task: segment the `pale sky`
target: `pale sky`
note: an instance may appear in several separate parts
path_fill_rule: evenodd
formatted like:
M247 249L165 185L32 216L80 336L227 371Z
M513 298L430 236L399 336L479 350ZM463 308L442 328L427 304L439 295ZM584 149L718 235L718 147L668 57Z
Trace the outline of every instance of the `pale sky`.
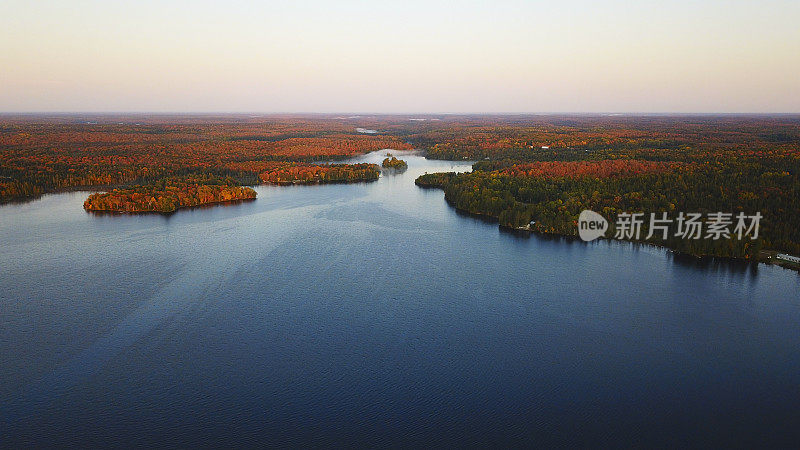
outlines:
M498 112L800 112L800 1L794 0L484 1L236 1L63 1L1 0L0 5L0 112L385 112L389 113Z

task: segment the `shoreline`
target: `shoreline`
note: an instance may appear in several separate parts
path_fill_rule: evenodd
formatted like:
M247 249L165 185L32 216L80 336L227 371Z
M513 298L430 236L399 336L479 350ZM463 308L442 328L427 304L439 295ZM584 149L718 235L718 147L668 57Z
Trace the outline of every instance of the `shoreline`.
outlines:
M156 214L166 216L168 216L182 210L190 210L229 204L235 204L254 201L258 198L255 197L227 200L208 202L195 205L178 207L171 211L143 210L129 210L100 209L84 208L84 211L88 213L106 215L125 215L129 214L136 215L142 214L149 215Z
M752 264L764 264L770 266L776 266L797 272L800 276L800 264L794 264L788 261L777 260L774 255L782 252L778 250L760 250L758 259L739 257L718 256L707 254L696 254L682 251L663 245L652 242L607 238L609 237L601 237L596 240L608 242L627 243L661 249L676 255L694 258L700 261L705 260L714 260ZM537 235L567 238L582 242L589 243L580 239L577 235L533 230L530 226L516 227L505 226L499 223L499 218L487 214L475 213L456 207L445 197L447 204L459 213L468 215L481 220L497 224L500 229ZM424 189L438 189L444 191L442 187L436 186L416 185Z

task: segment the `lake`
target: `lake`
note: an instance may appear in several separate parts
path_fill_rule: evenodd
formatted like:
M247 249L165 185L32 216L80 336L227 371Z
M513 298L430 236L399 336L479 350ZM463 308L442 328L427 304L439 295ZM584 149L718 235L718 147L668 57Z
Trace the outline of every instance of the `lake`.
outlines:
M413 179L425 172L470 170L468 162L429 161L412 153L393 151L410 165L404 174L385 174L375 183L310 186L258 186L255 201L180 211L171 215L96 215L82 210L86 192L61 193L0 209L0 445L164 446L233 445L573 445L800 445L800 275L783 268L680 257L658 248L603 241L590 242L501 231L496 224L459 213L445 203L443 191L417 188ZM386 150L353 160L380 163Z

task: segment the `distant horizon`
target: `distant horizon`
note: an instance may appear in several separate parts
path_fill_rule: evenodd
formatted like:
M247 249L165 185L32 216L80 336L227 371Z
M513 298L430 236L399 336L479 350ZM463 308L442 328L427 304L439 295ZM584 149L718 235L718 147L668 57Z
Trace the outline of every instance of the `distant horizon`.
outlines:
M353 115L364 116L505 116L664 116L800 116L800 111L796 112L686 112L674 111L634 112L569 111L559 112L392 112L358 111L319 112L307 111L282 111L272 112L250 111L0 111L0 116L27 115L99 115L160 115L164 116L175 115L190 115L207 116L212 115L227 116L245 115L266 116L291 115L302 116L324 116L351 115L341 119L357 119Z

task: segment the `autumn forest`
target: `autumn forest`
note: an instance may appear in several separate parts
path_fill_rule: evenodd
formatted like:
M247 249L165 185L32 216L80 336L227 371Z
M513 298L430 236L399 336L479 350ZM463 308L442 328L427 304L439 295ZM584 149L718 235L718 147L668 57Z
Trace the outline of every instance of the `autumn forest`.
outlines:
M180 208L251 199L257 194L249 186L264 183L284 185L375 181L382 171L376 164L348 164L341 161L380 149L406 150L420 149L427 158L475 161L472 173L422 175L417 185L442 189L448 202L460 210L493 218L502 226L546 233L576 235L578 214L585 209L596 211L614 223L620 213L631 212L761 213L761 234L753 240L684 240L671 235L657 244L688 253L755 259L766 249L800 254L800 116L458 116L452 115L412 118L401 116L342 117L330 115L304 116L40 116L0 116L0 202L25 201L47 193L76 189L102 191L88 196L84 208L93 211L170 213ZM391 156L383 162L384 168L405 170L406 162Z

